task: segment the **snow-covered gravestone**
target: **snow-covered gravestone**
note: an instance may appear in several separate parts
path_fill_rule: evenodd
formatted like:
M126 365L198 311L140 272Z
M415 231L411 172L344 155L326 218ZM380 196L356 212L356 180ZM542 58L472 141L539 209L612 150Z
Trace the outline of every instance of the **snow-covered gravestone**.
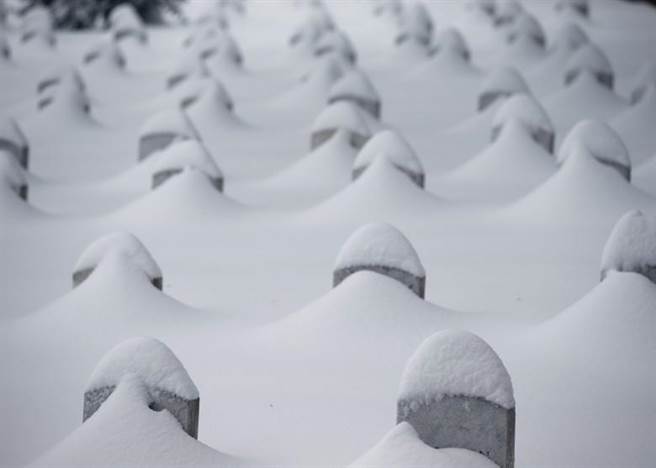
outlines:
M430 54L433 55L439 54L442 50L450 50L461 56L465 61L469 61L471 57L471 52L464 37L460 31L452 27L448 27L440 31L434 36L433 43L430 50Z
M551 49L552 53L559 52L570 53L577 50L586 44L590 42L589 38L583 29L577 24L569 21L559 28L555 33Z
M523 93L527 94L530 92L528 86L523 78L518 71L513 68L507 67L503 67L495 70L486 77L479 92L478 99L478 110L483 111L499 99L508 97L518 93Z
M173 88L182 82L193 77L202 78L206 78L210 76L210 74L204 61L200 56L196 56L192 54L185 54L174 66L166 79L166 86L168 90Z
M6 151L0 149L0 178L3 186L8 188L16 194L20 198L27 201L28 197L28 185L24 170L23 169L16 160L14 156Z
M321 57L333 53L345 59L349 63L353 64L357 61L357 56L354 48L350 40L343 32L332 30L321 35L314 47L314 55L317 57Z
M126 61L125 57L117 45L113 42L107 42L98 44L92 47L83 55L82 62L85 67L97 67L101 65L105 66L107 68L121 70L126 67Z
M152 189L156 188L172 177L181 173L188 168L194 168L200 171L208 177L212 184L219 192L223 192L223 185L224 181L222 173L203 145L197 139L176 141L166 148L153 155L154 160L152 167L153 171L152 180Z
M40 111L48 110L48 114L53 119L67 119L71 120L81 116L84 119L88 119L91 112L91 104L90 99L86 91L86 86L77 72L73 70L69 70L61 75L45 79L39 83L39 97L37 102L37 106Z
M138 159L143 160L150 156L156 151L161 150L170 145L173 141L198 138L192 123L180 107L161 111L148 119L140 129Z
M499 357L485 341L470 332L447 330L433 335L423 342L408 362L402 377L397 406L397 423L405 421L411 424L423 442L434 448L464 448L484 455L503 468L514 467L515 405L510 376Z
M630 272L641 274L656 284L656 219L651 215L646 214L639 210L631 210L620 218L614 227L607 241L603 250L601 266L601 279L603 282L609 271Z
M91 417L108 398L125 375L131 375L140 379L148 391L150 402L149 407L155 411L167 410L178 420L184 431L192 437L197 438L199 418L199 392L182 364L170 349L164 343L152 338L132 338L116 346L103 357L94 370L87 385L84 395L83 422Z
M28 10L23 19L20 36L20 42L24 44L33 44L45 50L53 48L56 42L54 31L52 16L49 9L42 6L36 6Z
M125 232L116 232L104 236L96 240L85 249L76 262L72 276L74 288L86 280L103 260L110 255L117 255L143 273L154 287L161 290L163 283L161 270L145 246L132 234Z
M337 286L349 276L361 270L372 271L390 277L402 283L418 296L424 299L426 277L424 268L415 250L406 237L397 228L385 223L372 223L363 226L353 233L347 240L338 255L333 273L333 287Z
M380 118L381 112L381 99L379 94L365 73L355 68L349 71L332 86L329 92L328 99L329 104L343 100L352 102L368 112L376 118Z
M18 126L14 119L5 115L0 115L0 150L12 154L22 168L27 169L29 162L29 146L25 136Z
M491 140L495 141L505 125L511 120L515 119L522 123L530 132L532 138L549 152L553 153L555 137L555 131L552 123L545 110L536 99L527 94L516 94L508 99L500 105L493 118Z
M375 134L364 146L358 154L354 162L352 176L355 181L373 162L377 157L386 157L398 169L409 177L414 183L423 189L425 176L424 170L415 152L408 142L396 131L392 130L384 130Z
M583 120L574 126L562 142L557 155L557 162L561 165L570 157L582 147L599 162L614 169L629 182L631 177L631 165L628 150L621 138L608 124L597 120Z
M133 38L137 40L141 43L146 43L148 39L147 33L140 17L132 5L128 4L121 4L114 8L110 13L109 20L114 40L120 41L126 38Z
M644 65L640 71L636 80L635 80L633 88L631 92L631 103L634 104L640 101L647 91L650 86L656 86L656 63L652 62Z
M522 13L512 22L508 28L508 32L506 36L507 40L511 43L516 41L521 37L527 37L542 47L544 47L546 42L546 37L543 28L537 19L533 16L527 13Z
M589 4L588 0L558 0L554 5L556 10L560 12L565 12L570 11L585 17L589 17Z
M337 131L341 129L348 132L351 145L357 149L362 148L371 136L371 132L365 118L361 113L362 111L359 107L352 103L347 101L338 101L327 106L315 119L311 127L310 144L311 149L315 149L333 137Z
M508 25L514 22L518 17L524 13L524 7L516 0L500 0L496 2L494 14L495 18L495 25L498 27Z
M598 47L590 42L577 49L567 62L565 68L564 80L566 85L573 83L582 73L588 73L595 77L597 81L610 89L613 89L614 81L614 74L611 63L605 53Z

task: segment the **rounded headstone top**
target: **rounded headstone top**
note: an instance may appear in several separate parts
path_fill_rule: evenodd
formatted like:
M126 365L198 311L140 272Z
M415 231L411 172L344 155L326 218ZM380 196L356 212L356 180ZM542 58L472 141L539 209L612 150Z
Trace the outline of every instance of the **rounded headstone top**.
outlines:
M358 106L348 101L338 101L330 104L320 112L313 122L311 129L313 133L319 131L330 129L337 129L341 128L346 129L364 136L369 136L371 133L367 122Z
M656 220L653 215L648 215L639 210L632 210L622 216L615 225L607 241L603 250L601 265L601 276L603 280L609 271L632 272L643 274L651 272L652 276L656 271Z
M138 337L129 339L119 344L104 355L92 373L86 388L86 392L98 389L117 386L125 376L130 374L138 376L148 389L155 388L166 391L188 400L199 398L199 392L183 365L171 350L162 342L153 338L145 337Z
M513 22L510 25L508 29L507 37L510 42L520 37L528 37L542 44L545 42L545 33L539 21L531 14L524 12L515 18Z
M328 97L329 101L340 96L352 96L378 102L380 101L380 96L371 81L365 73L357 68L353 68L345 73L341 78L337 80L331 88Z
M492 348L481 338L467 331L447 330L436 333L425 340L408 361L401 380L399 399L412 402L427 403L440 400L445 396L461 396L484 399L507 409L514 408L515 404L511 378L501 360Z
M84 250L78 259L74 267L74 271L77 272L96 268L103 260L107 255L118 255L145 273L147 277L151 280L157 279L162 277L162 272L150 253L142 243L132 234L125 232L114 232L97 239Z
M410 273L418 277L425 277L425 271L416 251L406 237L395 227L386 223L371 223L361 227L349 237L338 254L335 265L335 270L352 267L365 266L382 266L394 268Z
M148 118L141 128L139 132L141 136L160 133L172 133L182 137L195 138L196 133L191 123L184 113L180 109L175 108L163 110L157 113Z
M557 50L574 51L589 43L590 39L583 29L577 24L573 22L568 22L558 28L555 33L553 41L553 48Z
M512 119L516 119L533 131L540 129L553 133L554 128L550 118L539 102L533 96L526 94L515 94L503 102L497 110L493 118L492 124L492 128L501 128Z
M501 67L492 71L484 80L481 88L481 92L502 92L510 94L521 93L530 93L527 83L522 76L516 69L509 67Z
M126 59L122 52L115 42L101 42L91 47L84 55L82 60L83 66L90 67L102 63L116 69L124 69L126 64Z
M369 166L377 157L385 157L396 166L400 167L414 173L423 174L424 170L414 150L398 131L392 130L384 130L377 133L371 138L368 141L359 152L354 162L353 169L363 168Z
M434 53L438 53L442 50L453 50L467 59L470 55L470 50L464 37L458 29L452 27L448 27L439 31L434 37L432 49Z
M132 28L139 29L143 28L143 22L133 5L127 3L123 3L112 9L109 15L110 24L115 28Z
M332 30L322 34L315 45L315 55L323 55L327 53L335 53L345 58L350 62L355 62L356 56L355 50L349 38L341 31Z
M153 172L177 168L181 169L191 167L198 169L214 179L223 177L222 173L203 145L198 140L192 139L188 139L174 142L170 145L152 155L152 166Z
M584 120L577 123L566 136L561 145L557 153L557 163L562 164L576 153L580 147L584 147L591 155L601 163L630 168L631 166L628 150L621 138L609 125L604 122L596 120Z
M565 74L569 74L573 72L586 70L594 74L602 73L612 75L613 71L611 63L605 53L597 46L589 42L579 47L568 60L565 67Z

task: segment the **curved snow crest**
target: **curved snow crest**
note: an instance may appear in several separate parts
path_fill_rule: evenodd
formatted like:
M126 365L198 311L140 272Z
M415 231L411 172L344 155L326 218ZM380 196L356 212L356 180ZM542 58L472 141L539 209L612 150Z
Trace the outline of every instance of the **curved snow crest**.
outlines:
M591 73L599 82L612 89L613 87L614 73L610 61L604 52L597 46L591 43L586 43L577 49L567 62L565 68L565 83L569 84L575 80L584 71Z
M347 467L352 468L406 467L419 468L497 468L499 466L483 455L466 449L454 448L435 449L425 444L419 437L415 429L407 422L401 422L388 433L377 444Z
M363 266L385 266L399 269L419 277L425 277L425 270L415 249L404 235L395 227L386 223L372 223L361 227L349 237L340 251L335 263L335 270L352 267Z
M388 158L394 165L411 172L418 174L424 174L424 170L416 153L407 141L400 133L394 130L384 130L377 133L369 140L359 152L353 164L354 170L361 169L367 167L378 157L382 155Z
M431 54L438 54L445 50L450 50L455 52L467 61L469 61L471 54L469 47L462 33L457 28L449 27L440 31L435 35L431 49Z
M162 273L159 267L145 246L133 235L127 232L116 232L104 236L96 240L84 250L78 259L74 267L74 272L79 272L91 269L95 269L102 261L110 255L117 255L126 260L131 264L137 267L146 274L151 281L162 277Z
M639 210L631 210L619 219L613 229L603 249L601 265L601 279L604 280L609 271L632 272L641 274L653 281L656 277L656 218Z
M8 187L15 192L20 195L21 190L27 187L27 178L24 170L13 155L3 150L0 150L0 179L3 185Z
M311 132L318 132L323 130L344 128L363 136L369 136L371 132L366 120L359 109L355 104L344 101L337 101L327 106L315 119L311 127Z
M353 68L345 73L331 88L328 95L328 102L332 103L343 99L355 101L375 116L378 117L380 113L380 105L381 99L379 94L366 74L357 68Z
M529 38L542 47L546 41L544 31L539 21L531 14L524 12L515 18L509 27L506 37L509 42L514 42L523 37Z
M493 102L502 97L507 97L517 93L524 93L529 94L530 92L528 85L522 76L516 69L509 67L501 67L492 71L483 81L478 94L478 109L481 111L489 107Z
M574 52L591 41L585 32L579 25L573 22L567 22L557 30L554 36L552 48L553 52L563 51L564 52Z
M180 136L191 138L196 138L196 133L192 124L181 109L167 109L153 115L145 121L140 129L139 134L143 136L151 134L166 133L173 133Z
M223 174L203 145L197 139L177 140L164 149L159 151L151 156L155 159L150 167L154 173L165 170L176 169L182 170L187 167L193 167L203 172L213 179L223 178Z
M500 105L495 114L492 121L492 125L493 133L500 131L509 121L516 120L520 122L524 125L535 135L540 132L553 136L555 130L551 120L545 110L537 100L528 94L517 94L507 99Z
M424 402L438 401L445 396L465 396L484 399L507 409L515 408L513 388L510 376L499 357L485 341L470 332L457 330L446 330L435 334L424 341L407 363L401 381L399 399L409 401L418 400Z
M129 374L136 374L147 387L164 390L189 400L199 398L199 391L189 376L183 365L171 350L162 342L153 338L145 337L137 337L125 341L112 348L99 362L93 372L86 387L85 392L106 387L113 387L118 385L123 377Z
M557 163L562 164L580 152L582 147L591 155L601 163L611 166L620 172L626 179L630 181L631 164L628 151L620 136L607 124L598 120L583 120L576 125L567 135L563 141L557 155Z

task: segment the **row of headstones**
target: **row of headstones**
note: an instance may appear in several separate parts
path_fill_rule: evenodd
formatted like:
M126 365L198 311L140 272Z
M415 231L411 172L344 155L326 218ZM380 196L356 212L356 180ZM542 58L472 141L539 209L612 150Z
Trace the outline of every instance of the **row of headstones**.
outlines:
M514 463L515 425L515 403L510 378L501 360L485 342L471 333L449 331L436 334L425 340L408 362L402 378L397 405L397 421L410 423L422 441L432 448L463 448L483 454L502 467L512 467ZM90 418L110 396L126 375L139 378L147 392L149 407L155 411L168 410L179 422L184 431L196 438L198 434L199 412L199 393L183 366L164 344L151 338L136 338L120 344L102 359L93 373L84 395L83 421ZM425 275L416 252L407 239L395 228L386 224L373 224L362 227L348 239L337 260L334 276L335 287L349 275L364 270L387 276L401 283L420 296L424 295ZM634 210L623 216L615 226L604 249L601 272L602 281L613 271L637 273L656 283L656 218ZM72 279L76 285L86 280L100 262L108 256L121 257L141 269L155 287L162 288L161 271L145 248L135 237L125 233L117 233L105 237L92 244L81 256Z

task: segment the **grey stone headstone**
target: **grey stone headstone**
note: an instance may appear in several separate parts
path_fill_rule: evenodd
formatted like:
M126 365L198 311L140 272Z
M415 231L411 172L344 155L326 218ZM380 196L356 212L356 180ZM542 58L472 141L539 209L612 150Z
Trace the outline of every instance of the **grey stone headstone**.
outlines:
M151 188L154 189L158 187L168 180L172 177L183 172L183 168L173 168L160 171L153 174L152 180L152 184ZM214 187L220 192L224 191L223 190L223 179L219 177L214 178L210 177L209 179Z
M329 105L330 104L340 101L347 101L353 103L357 105L361 108L366 111L374 117L378 119L381 117L381 103L376 100L365 99L361 97L353 95L346 94L334 96L328 100Z
M453 396L446 395L437 401L426 402L399 400L397 407L397 423L406 421L412 425L423 442L434 448L463 448L482 454L498 464L500 468L514 468L515 408L508 409L484 399L459 395Z
M143 135L139 141L139 152L138 159L141 161L145 159L154 153L167 147L176 139L184 138L182 135L171 132L163 132L159 133L154 133Z
M83 282L92 274L95 268L91 267L93 268L88 268L80 270L74 272L72 276L73 284L73 288L77 287ZM157 289L162 290L163 285L163 281L162 277L158 277L151 280L151 284Z
M359 271L372 271L389 277L402 283L418 296L423 299L425 296L425 277L420 277L398 268L382 265L358 265L338 269L333 272L333 287L337 286L345 279L349 276Z
M181 425L184 431L192 437L197 439L198 435L199 413L199 398L188 400L171 392L155 387L149 387L148 389L151 399L149 406L153 411L157 411L168 410L178 421ZM84 396L83 417L83 422L93 415L112 393L116 387L114 386L107 386L85 392Z
M405 174L420 188L424 188L425 181L425 177L423 173L419 173L408 170L408 169L394 163L394 165L397 169ZM352 173L352 179L355 180L369 167L367 166L363 166L354 169Z
M311 134L310 139L310 147L312 150L317 148L333 137L333 135L340 129L334 128L320 130ZM349 131L349 139L351 146L356 149L361 149L370 138L355 132Z

